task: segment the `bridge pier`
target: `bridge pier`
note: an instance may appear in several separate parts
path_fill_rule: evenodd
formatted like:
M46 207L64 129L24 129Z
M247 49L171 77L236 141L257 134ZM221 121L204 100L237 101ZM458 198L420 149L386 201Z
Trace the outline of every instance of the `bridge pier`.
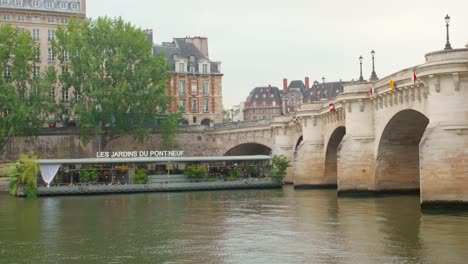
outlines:
M293 182L293 171L292 167L293 155L293 147L292 136L289 134L292 134L292 131L286 127L281 126L279 127L275 127L274 131L275 135L275 145L273 146L272 153L273 156L277 155L279 156L281 155L286 157L291 163L291 167L287 168L286 175L283 180L285 182Z

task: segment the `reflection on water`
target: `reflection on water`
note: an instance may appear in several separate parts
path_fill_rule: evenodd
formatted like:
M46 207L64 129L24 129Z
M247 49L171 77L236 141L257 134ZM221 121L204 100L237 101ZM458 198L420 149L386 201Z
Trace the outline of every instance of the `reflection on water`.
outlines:
M370 198L337 198L334 190L293 190L290 186L280 190L257 190L178 193L159 193L105 196L40 198L36 200L16 199L0 195L0 263L227 263L465 263L468 258L468 215L421 215L418 196L397 196Z

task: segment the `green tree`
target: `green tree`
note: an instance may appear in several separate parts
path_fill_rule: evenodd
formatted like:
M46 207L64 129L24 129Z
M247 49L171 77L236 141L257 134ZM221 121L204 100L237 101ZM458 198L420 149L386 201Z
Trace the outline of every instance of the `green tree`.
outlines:
M167 84L169 76L169 67L163 55L153 56L152 51L152 44L141 30L120 18L112 19L106 17L95 20L75 20L68 23L67 27L57 30L53 46L61 62L68 62L68 71L59 78L63 86L73 89L75 96L70 103L72 115L75 115L81 130L83 140L87 142L91 136L101 135L103 146L109 140L120 135L131 134L141 143L149 137L148 126L154 126L157 121L162 126L167 125L171 128L163 130L165 143L172 144L171 137L178 131L172 127L172 114L164 114L171 101L171 97L167 95Z
M272 161L273 165L273 169L269 172L270 177L275 180L278 181L282 181L286 173L287 168L290 167L290 162L285 156L281 155L279 156L274 156Z
M9 189L11 195L16 196L20 195L24 190L24 192L28 198L33 198L37 197L37 177L39 173L39 166L37 162L37 156L33 155L22 155L18 161L17 161L12 169L9 173L10 179Z
M37 135L44 123L49 112L54 111L53 102L49 96L49 92L56 82L56 77L54 68L50 67L41 75L38 61L39 55L38 45L33 39L28 31L19 32L17 28L7 24L0 27L0 139L0 149L3 149L8 139L15 136L28 136Z

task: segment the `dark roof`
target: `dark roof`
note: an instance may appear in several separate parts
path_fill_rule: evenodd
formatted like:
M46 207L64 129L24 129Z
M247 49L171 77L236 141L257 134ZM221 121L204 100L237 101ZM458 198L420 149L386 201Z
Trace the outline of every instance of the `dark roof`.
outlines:
M195 67L196 71L199 72L198 65L199 60L208 59L210 63L210 73L219 73L217 65L218 66L219 62L215 62L211 61L207 57L203 55L201 51L192 43L187 42L185 38L174 38L173 42L164 42L160 45L153 45L153 52L155 55L160 54L164 54L168 62L171 66L171 70L175 71L175 64L174 60L173 55L175 55L186 58L188 61L188 67ZM194 56L194 62L189 61L191 56Z
M298 91L304 95L302 96L305 96L306 90L305 91L305 86L302 80L295 80L291 81L287 89L284 93L286 94L290 91Z
M255 87L250 93L246 101L246 104L257 102L258 103L262 103L265 101L266 103L270 103L273 101L277 102L279 104L276 106L280 106L281 100L282 98L280 89L277 87L270 86L266 87Z
M304 102L308 102L319 101L324 98L329 99L329 100L334 98L339 94L343 92L343 86L350 82L346 82L340 81L339 82L317 83L317 87L315 87L315 81L313 84L311 88L307 91L305 96L304 98Z

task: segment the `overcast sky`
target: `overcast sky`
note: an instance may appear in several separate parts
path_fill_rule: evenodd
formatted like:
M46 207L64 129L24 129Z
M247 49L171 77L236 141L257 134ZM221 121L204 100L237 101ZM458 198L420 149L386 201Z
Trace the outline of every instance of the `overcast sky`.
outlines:
M153 29L155 43L170 41L175 37L200 36L208 38L210 60L222 61L223 83L223 99L224 109L245 100L253 87L270 85L282 88L282 79L295 80L303 80L307 76L313 81L325 77L327 81L359 79L359 55L364 56L363 73L365 79L369 78L371 71L371 57L370 52L373 48L376 53L375 60L377 77L383 77L405 68L424 63L424 53L444 49L446 29L444 19L447 13L450 17L450 41L453 48L464 48L468 41L468 0L388 0L384 1L356 0L237 0L233 1L217 0L87 0L87 16L93 18L101 16L121 17L139 27Z

